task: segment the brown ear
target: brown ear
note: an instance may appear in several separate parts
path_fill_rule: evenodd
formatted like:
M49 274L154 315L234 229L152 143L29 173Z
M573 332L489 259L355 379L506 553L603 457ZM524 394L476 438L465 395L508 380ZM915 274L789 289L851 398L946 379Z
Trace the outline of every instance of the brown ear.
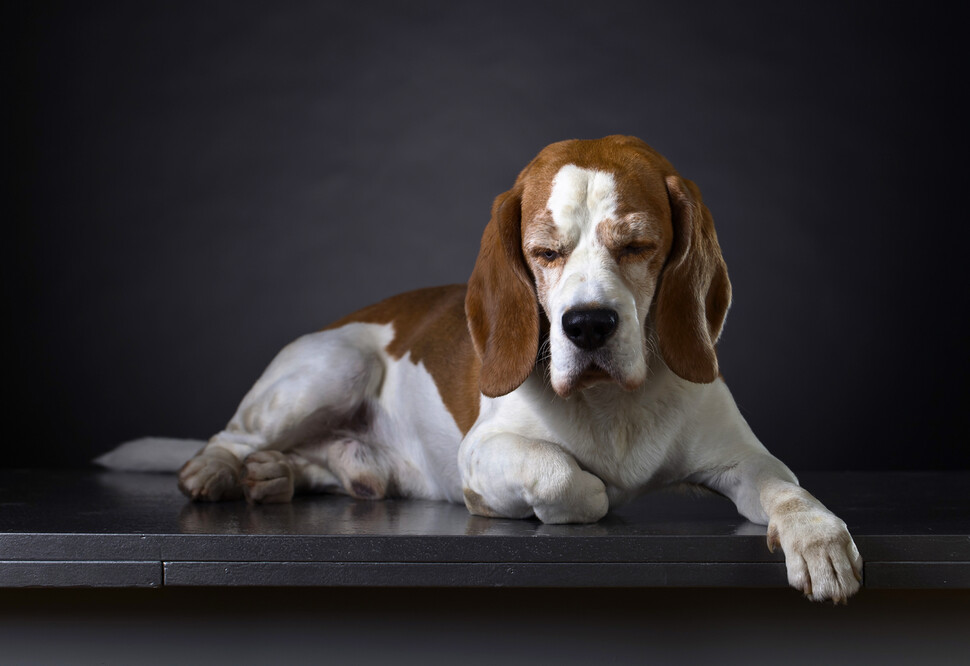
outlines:
M731 300L731 287L710 212L703 203L698 188L691 181L670 175L666 180L672 215L674 240L661 276L657 294L655 316L661 353L667 366L680 377L695 383L710 383L719 376L718 363L714 345L720 334Z
M482 237L480 252L469 280L465 306L471 337L482 364L480 383L481 393L490 397L505 395L521 385L533 370L538 352L539 322L538 304L534 285L521 251L521 185L517 184L515 188L497 197L492 208L492 215Z

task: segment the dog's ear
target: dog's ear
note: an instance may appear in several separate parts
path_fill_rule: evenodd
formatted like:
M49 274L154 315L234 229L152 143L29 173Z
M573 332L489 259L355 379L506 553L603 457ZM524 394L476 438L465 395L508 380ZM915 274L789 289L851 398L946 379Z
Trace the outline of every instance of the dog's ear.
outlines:
M491 218L483 234L479 255L468 283L465 307L469 328L476 352L481 360L480 389L483 394L490 397L505 395L522 384L534 368L538 351L539 315L535 286L521 251L521 223L522 187L519 181L513 189L497 197L493 205Z
M657 292L655 318L662 357L669 368L680 377L695 383L708 383L715 380L719 373L715 344L720 334L731 300L731 287L710 212L703 203L698 189L692 181L669 175L666 181L672 216L673 242L661 276Z

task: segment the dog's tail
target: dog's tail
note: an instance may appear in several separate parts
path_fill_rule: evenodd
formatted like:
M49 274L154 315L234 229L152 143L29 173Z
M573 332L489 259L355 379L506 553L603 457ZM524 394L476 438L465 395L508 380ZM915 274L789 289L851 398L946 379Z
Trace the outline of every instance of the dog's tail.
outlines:
M153 437L146 437L126 442L94 459L94 463L111 470L141 472L176 472L205 445L206 441Z

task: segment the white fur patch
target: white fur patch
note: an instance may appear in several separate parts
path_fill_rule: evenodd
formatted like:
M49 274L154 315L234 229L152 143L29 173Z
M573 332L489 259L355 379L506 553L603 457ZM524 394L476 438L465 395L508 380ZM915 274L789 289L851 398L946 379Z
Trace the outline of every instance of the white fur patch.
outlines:
M461 487L457 459L457 451L462 439L462 433L444 404L437 385L423 365L413 363L409 354L400 359L386 358L385 376L379 399L380 410L372 426L373 439L386 447L400 463L397 473L407 495L431 499L444 499L456 502L461 501Z
M554 178L550 197L547 205L560 232L568 238L578 239L582 236L588 235L599 221L615 215L617 198L615 177L611 173L581 168L570 164L561 168Z
M94 463L113 470L147 472L175 472L188 460L205 447L206 441L155 437L146 437L126 442L94 459Z

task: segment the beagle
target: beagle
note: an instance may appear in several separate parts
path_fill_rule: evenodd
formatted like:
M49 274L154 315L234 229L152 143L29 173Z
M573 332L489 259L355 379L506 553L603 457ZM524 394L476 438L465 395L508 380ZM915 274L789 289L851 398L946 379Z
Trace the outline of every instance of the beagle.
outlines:
M783 548L790 584L815 600L844 601L859 589L863 561L844 523L799 485L791 471L765 449L742 417L719 371L715 346L731 301L731 287L711 216L693 182L682 178L666 159L635 137L611 136L599 140L558 142L545 148L521 171L512 189L496 198L468 284L412 291L367 307L284 347L244 398L235 415L179 472L179 488L194 501L244 497L251 502L287 502L297 493L334 492L369 499L395 496L463 502L474 515L513 518L535 517L546 523L585 523L600 520L611 507L651 490L679 484L700 484L730 498L747 520L767 525L768 548Z

